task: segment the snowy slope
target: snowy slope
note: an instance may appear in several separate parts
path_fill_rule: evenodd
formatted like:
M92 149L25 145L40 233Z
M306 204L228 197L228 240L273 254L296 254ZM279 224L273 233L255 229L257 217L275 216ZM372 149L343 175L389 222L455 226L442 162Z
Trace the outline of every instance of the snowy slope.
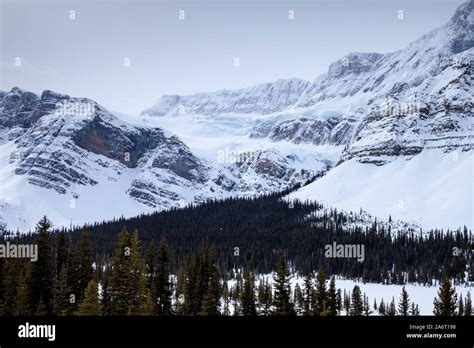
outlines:
M388 219L389 215L396 219L412 222L423 227L430 228L434 227L455 229L464 225L472 228L474 224L473 198L474 194L473 184L474 152L463 152L445 153L439 150L426 150L410 159L404 158L399 158L383 166L377 166L373 164L364 164L352 159L339 165L322 178L307 186L289 195L287 199L315 200L350 211L358 212L360 208L367 210L380 217Z

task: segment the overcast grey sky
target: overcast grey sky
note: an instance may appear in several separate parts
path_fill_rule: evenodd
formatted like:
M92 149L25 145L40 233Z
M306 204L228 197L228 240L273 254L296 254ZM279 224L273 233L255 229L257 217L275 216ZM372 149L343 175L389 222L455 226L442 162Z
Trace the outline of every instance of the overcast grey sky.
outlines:
M175 1L167 0L102 1L40 0L0 0L1 22L0 69L0 89L8 90L16 86L39 93L46 88L76 96L90 97L112 110L134 114L150 106L163 94L185 94L222 89L239 88L283 78L297 77L309 80L326 71L331 62L351 52L388 52L401 49L420 36L447 22L462 0L204 0ZM15 67L15 57L21 58L21 67ZM234 67L235 57L239 58L240 67ZM289 19L289 10L294 10L294 19ZM185 18L180 20L180 10L184 11ZM75 10L75 19L71 19L71 10ZM399 10L403 10L403 19L399 19ZM125 66L125 59L129 58L130 66Z

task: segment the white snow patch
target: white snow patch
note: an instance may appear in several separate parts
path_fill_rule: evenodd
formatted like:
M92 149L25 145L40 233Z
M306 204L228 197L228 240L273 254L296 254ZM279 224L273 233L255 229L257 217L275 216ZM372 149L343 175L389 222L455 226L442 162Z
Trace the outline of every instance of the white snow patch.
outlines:
M473 179L474 161L473 152L444 153L438 150L426 150L410 159L399 158L390 163L380 166L360 163L353 159L343 163L330 171L327 175L307 186L289 195L287 199L312 200L319 201L327 205L347 210L357 211L361 208L381 218L386 219L391 215L395 219L410 221L425 228L446 228L454 229L466 225L469 229L474 226L473 194L466 194L466 191L474 193Z

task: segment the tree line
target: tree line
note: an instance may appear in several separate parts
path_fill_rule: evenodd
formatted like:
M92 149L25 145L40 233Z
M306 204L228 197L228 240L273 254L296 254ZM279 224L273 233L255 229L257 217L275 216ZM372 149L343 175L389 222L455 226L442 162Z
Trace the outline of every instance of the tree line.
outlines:
M250 268L261 274L272 272L280 253L285 253L294 269L303 274L322 268L329 274L336 274L358 281L391 284L403 284L414 281L429 286L436 280L441 280L445 277L455 280L456 284L474 281L474 238L471 231L464 227L453 231L433 230L427 231L407 229L393 232L390 227L375 220L364 226L349 223L355 214L350 214L331 209L327 210L320 204L313 202L294 202L290 204L282 199L283 193L275 193L256 198L230 198L177 209L87 225L93 243L98 254L105 255L112 252L117 234L124 226L130 231L138 230L145 246L152 240L166 239L170 246L172 269L176 270L184 265L188 250L196 251L204 237L215 246L215 253L221 269L227 270ZM348 245L365 245L365 259L362 263L346 258L329 258L325 256L325 246L334 243ZM64 230L75 240L80 238L82 227ZM453 256L454 247L462 252Z
M188 251L182 264L173 270L172 253L165 237L157 243L152 239L145 247L137 230L130 234L124 227L115 239L111 254L98 253L86 228L82 229L78 239L74 240L64 231L53 231L50 221L45 217L39 221L31 241L38 246L38 259L35 263L27 259L14 258L0 259L0 314L5 315L219 315L309 315L324 316L347 315L355 316L370 315L419 315L418 305L411 301L404 286L400 298L389 303L369 299L356 284L350 293L337 288L335 275L329 276L323 266L316 272L307 272L302 283L291 284L291 278L295 272L287 255L282 253L277 256L271 277L262 275L249 267L229 271L219 265L216 247L205 238L198 249ZM446 278L441 285L434 303L434 315L472 315L472 306L470 292L464 299L456 294L452 281ZM8 239L19 245L24 241L19 236Z

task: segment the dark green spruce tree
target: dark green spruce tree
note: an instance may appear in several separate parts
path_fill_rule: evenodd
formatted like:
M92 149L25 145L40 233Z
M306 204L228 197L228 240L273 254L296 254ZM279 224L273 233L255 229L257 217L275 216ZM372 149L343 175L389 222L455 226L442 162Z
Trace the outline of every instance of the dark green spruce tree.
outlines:
M75 314L81 316L97 316L101 315L101 305L99 301L98 294L98 288L97 284L93 278L86 288L85 293L81 302L78 307L78 309Z
M0 314L8 316L19 315L28 311L28 302L24 303L24 298L20 299L18 295L21 286L25 279L26 273L26 268L25 261L20 258L6 258L4 261L3 276L0 280L0 282L3 287L3 305L0 311ZM18 246L20 242L19 238L15 238L13 243Z
M456 315L457 299L457 295L454 287L452 286L451 281L447 278L445 278L442 283L438 291L438 297L434 299L434 308L433 313L437 316L452 316Z
M107 294L108 298L107 313L113 315L137 315L142 314L145 301L145 286L146 280L140 256L140 245L137 231L131 238L127 230L124 228L118 237L110 266L110 274L107 281Z
M405 286L403 286L398 305L398 314L402 316L407 316L409 315L410 303L408 294L405 288Z
M386 315L386 311L385 304L383 298L382 298L378 307L378 311L381 316L382 316Z
M53 295L54 273L53 246L52 244L51 231L52 224L45 215L36 225L36 233L33 240L33 244L37 245L38 255L37 261L31 263L31 270L28 281L29 305L31 312L39 315L44 314L52 314L53 309L52 302Z
M186 312L185 300L186 288L186 274L184 270L185 269L180 268L177 272L176 289L174 299L175 300L174 311L177 315L184 315Z
M294 302L295 311L298 315L302 314L304 310L304 297L301 288L298 283L295 285L294 292L294 297L293 304Z
M409 315L414 316L419 316L420 314L418 305L413 302L412 302L410 306L410 310Z
M172 315L172 285L170 279L171 274L170 267L170 254L168 245L164 237L160 242L157 256L156 281L157 312L158 315Z
M464 301L462 295L463 294L460 294L458 304L458 314L459 316L463 316L464 314Z
M363 297L363 314L364 316L368 316L373 312L370 309L369 299L367 295L364 292Z
M304 280L303 289L303 309L302 311L303 315L312 315L313 313L313 307L314 309L313 303L315 298L314 293L313 281L311 276L309 273L305 276Z
M203 315L207 315L214 316L220 315L220 302L221 294L220 273L218 268L215 264L211 264L208 272L209 276L206 293L205 294L202 303L201 310L199 314Z
M59 316L66 315L71 315L76 307L75 300L75 296L71 290L68 285L67 278L67 270L64 264L60 268L60 272L57 279L55 286L54 293L54 313Z
M320 270L317 274L315 287L316 309L314 315L328 315L328 295L326 285L326 275L324 270L320 268Z
M157 282L157 272L158 254L158 250L153 239L149 244L145 255L146 275L147 280L146 283L148 298L151 314L156 315L158 314L158 309Z
M397 312L396 308L395 301L394 297L392 297L392 301L390 303L388 308L386 312L388 316L396 316L396 312Z
M328 315L334 316L338 314L338 298L336 286L335 281L335 277L333 276L330 281L330 282L327 294L327 309Z
M92 242L90 241L88 229L83 228L81 232L80 237L74 247L72 255L70 258L71 261L68 268L68 275L67 286L76 299L71 305L75 311L79 302L81 302L86 288L93 277L93 269L94 255Z
M350 307L350 315L353 316L361 316L363 312L363 303L362 294L360 289L358 285L355 285L352 291L352 295Z
M272 289L271 285L268 280L264 279L260 281L258 289L258 299L260 316L261 315L267 316L271 314L271 308L273 300L272 297Z
M222 289L222 295L223 303L222 314L225 316L229 316L230 314L230 297L228 285L227 281L226 280L223 284Z
M464 308L464 315L467 316L472 316L472 302L471 298L470 291L468 291L466 296Z
M249 269L244 269L244 279L243 289L241 295L241 299L242 315L247 316L255 316L257 313L256 303L255 284L255 274Z
M135 230L131 238L130 262L131 280L131 285L129 290L130 298L129 315L138 315L147 314L145 309L146 297L146 283L145 266L142 257L141 242L138 234L138 230Z
M293 305L290 300L291 294L290 280L291 276L290 270L285 256L281 255L278 259L275 273L273 277L275 292L274 290L273 303L274 309L273 314L278 315L290 315L295 314L294 310Z

